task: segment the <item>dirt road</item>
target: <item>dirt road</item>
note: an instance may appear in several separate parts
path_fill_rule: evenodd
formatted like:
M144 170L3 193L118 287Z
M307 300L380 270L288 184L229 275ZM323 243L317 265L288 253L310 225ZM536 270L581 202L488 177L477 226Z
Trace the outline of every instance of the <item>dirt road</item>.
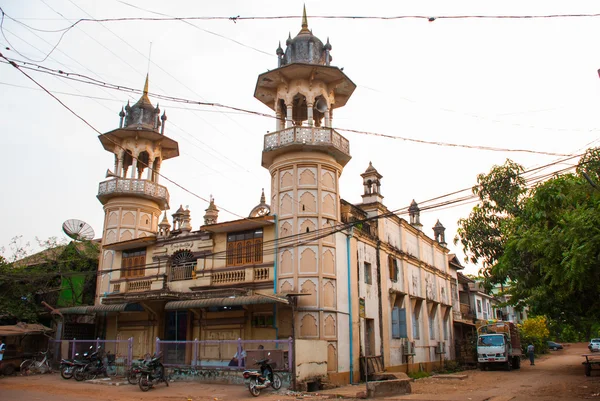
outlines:
M541 401L550 400L563 400L600 399L600 371L593 371L591 377L586 377L581 363L584 359L581 355L588 352L587 343L566 344L564 350L554 351L537 359L534 366L530 366L528 362L524 360L521 369L510 371L467 371L468 378L460 381L429 378L415 381L412 385L413 394L403 399L474 400L537 400Z
M564 349L539 358L534 367L524 362L521 369L512 371L465 371L468 377L463 380L454 380L430 378L418 380L412 383L413 394L391 398L397 400L456 400L479 401L536 400L534 401L596 399L600 401L600 370L592 372L592 377L585 377L580 354L587 353L586 344L570 344ZM137 386L107 386L95 384L81 383L71 380L62 380L58 374L27 377L13 376L0 379L0 400L87 401L103 400L112 401L127 401L132 400L155 401L159 400L204 401L256 400L244 386L200 384L193 382L175 382L167 389L163 383L146 393L141 392ZM298 397L283 390L277 393L270 390L264 391L258 399L265 400L318 400L324 395L338 394L350 398L365 388L361 386L348 386L330 391Z

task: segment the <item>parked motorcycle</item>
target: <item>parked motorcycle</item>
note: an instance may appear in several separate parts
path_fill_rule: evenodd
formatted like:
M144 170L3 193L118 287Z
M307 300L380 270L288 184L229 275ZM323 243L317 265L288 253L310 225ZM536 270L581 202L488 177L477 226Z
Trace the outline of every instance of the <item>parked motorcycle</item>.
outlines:
M145 363L151 360L150 354L146 354L145 358L141 359L138 359L136 364L133 364L127 372L126 375L128 382L133 385L138 384L142 372L142 368Z
M145 392L152 388L156 384L163 382L165 383L167 387L169 386L168 379L166 376L164 367L160 361L162 354L160 353L154 357L150 360L141 366L140 377L138 383L141 390Z
M270 358L255 361L255 364L259 366L259 370L244 370L243 375L244 379L246 379L249 391L252 395L256 397L260 395L261 390L270 387L276 390L280 389L282 385L282 379L278 374L274 373L270 363Z
M66 380L71 379L74 375L75 370L82 367L86 364L90 362L89 357L89 352L85 352L82 356L77 352L74 359L61 359L60 364L60 369L61 377ZM94 347L90 346L90 351Z
M95 379L99 374L103 374L105 378L108 377L105 364L103 363L103 359L101 355L101 350L98 349L89 356L89 361L82 366L77 367L74 372L74 378L78 381L88 380Z

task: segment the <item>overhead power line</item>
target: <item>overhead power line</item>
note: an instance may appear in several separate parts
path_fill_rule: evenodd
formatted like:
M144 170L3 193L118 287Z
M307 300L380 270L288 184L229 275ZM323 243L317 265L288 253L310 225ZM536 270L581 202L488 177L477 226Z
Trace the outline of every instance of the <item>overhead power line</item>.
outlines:
M404 137L387 134L364 131L341 127L332 127L336 130L349 132L362 135L377 136L392 139L437 146L462 148L479 150L501 152L512 152L537 154L551 156L571 156L568 154L541 151L526 149L515 149L486 146L435 141L430 141L408 137ZM43 66L18 60L10 59L4 57L9 63L20 63L22 68L40 72L55 76L60 76L68 79L87 84L130 93L142 94L141 90L121 85L105 82L82 74L53 69ZM149 92L149 95L155 98L177 103L192 104L229 110L271 119L276 119L273 115L215 102L208 102L171 96Z
M24 71L15 63L6 58L1 52L0 57L6 60L10 64L38 86L76 117L98 134L101 135L103 134L84 118L78 114L42 85ZM139 160L137 161L144 165L149 169L155 172L159 176L181 189L195 197L207 203L211 203L208 200L190 190L173 180L165 176L164 174L154 171L150 165ZM247 218L220 206L220 209L242 219ZM109 138L106 138L116 146L126 151L126 149L119 143Z

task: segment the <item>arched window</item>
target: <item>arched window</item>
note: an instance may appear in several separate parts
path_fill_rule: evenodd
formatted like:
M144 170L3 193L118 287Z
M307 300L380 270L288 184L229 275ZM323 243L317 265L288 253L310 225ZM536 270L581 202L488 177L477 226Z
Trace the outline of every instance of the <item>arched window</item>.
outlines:
M171 281L191 279L195 276L196 259L191 251L187 250L180 250L175 253L171 258L171 263L170 272L169 276Z

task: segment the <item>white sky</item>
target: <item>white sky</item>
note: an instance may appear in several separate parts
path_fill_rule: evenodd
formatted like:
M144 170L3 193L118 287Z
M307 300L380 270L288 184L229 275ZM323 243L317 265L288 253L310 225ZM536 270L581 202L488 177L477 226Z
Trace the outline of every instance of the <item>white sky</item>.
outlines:
M416 1L306 1L310 29L323 41L330 37L333 60L358 86L348 104L334 113L334 125L349 140L352 157L341 178L341 197L353 203L361 202L362 174L371 160L382 176L383 201L391 209L406 209L413 198L419 202L474 185L477 175L510 158L528 168L552 162L556 156L498 152L428 145L344 132L345 128L432 141L575 154L599 137L597 130L600 99L599 66L600 18L484 19L424 20L420 19L380 20L319 19L310 16L502 15L600 13L600 4L596 1ZM81 23L66 34L54 52L39 65L84 74L106 82L142 89L148 66L147 55L152 41L152 62L150 66L150 92L234 106L266 113L271 111L252 96L258 74L277 67L275 48L300 30L302 1L181 1L128 0L131 5L174 16L299 16L294 19L232 21L150 22ZM103 209L95 195L107 168L113 168L113 155L103 150L95 132L81 122L47 94L34 88L34 84L10 65L0 64L1 168L2 180L0 245L7 245L13 236L22 235L24 241L35 242L35 237L63 236L61 226L65 219L78 218L90 223L99 237L102 231ZM165 134L179 142L180 157L165 161L161 173L206 199L212 194L218 206L246 217L259 200L261 188L270 189L269 174L260 164L264 133L275 130L275 122L268 118L160 101L160 107L169 115ZM59 29L80 18L151 17L155 15L113 0L9 0L0 5L8 15L38 29ZM31 71L27 72L103 133L118 127L118 113L127 100L136 101L140 95L102 89ZM1 52L8 57L25 61L16 51L36 61L44 58L59 39L60 34L34 31L5 18L3 25L8 42L0 35ZM445 226L451 252L461 252L452 243L458 218L467 216L473 204L421 213L424 230L429 236L438 217ZM172 212L181 204L190 206L194 230L202 224L207 203L162 180L170 188ZM237 218L221 210L220 222Z

